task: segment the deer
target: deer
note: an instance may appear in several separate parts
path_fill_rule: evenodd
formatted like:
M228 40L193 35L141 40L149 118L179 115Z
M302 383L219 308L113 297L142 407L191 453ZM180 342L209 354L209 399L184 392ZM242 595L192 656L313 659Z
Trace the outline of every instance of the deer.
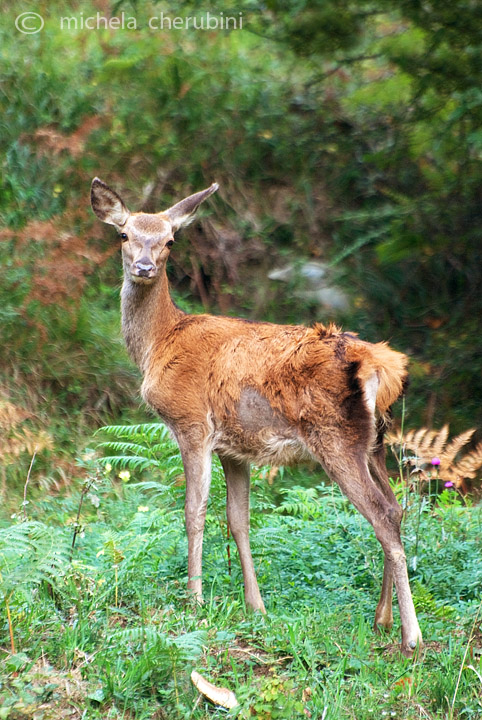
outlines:
M408 357L383 342L371 343L332 324L315 323L312 327L279 324L206 314L188 314L177 307L171 297L166 269L177 231L192 221L199 206L219 189L217 182L158 213L130 212L119 194L96 176L91 184L91 206L97 218L117 229L121 243L123 282L121 292L121 325L128 353L142 373L141 396L170 430L179 447L185 473L185 521L188 543L187 588L202 603L202 549L213 454L219 457L225 477L227 522L238 549L244 584L246 608L267 613L259 589L249 540L250 465L290 466L314 459L372 526L385 556L380 598L375 612L374 631L393 627L392 594L395 585L401 622L401 652L410 658L423 644L411 593L401 533L402 510L391 487L386 466L384 435L391 418L391 407L405 389Z

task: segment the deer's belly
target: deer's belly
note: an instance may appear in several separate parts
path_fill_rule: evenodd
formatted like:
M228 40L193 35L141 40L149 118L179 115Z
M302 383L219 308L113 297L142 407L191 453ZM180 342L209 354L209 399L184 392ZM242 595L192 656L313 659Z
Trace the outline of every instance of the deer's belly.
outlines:
M272 408L268 400L254 388L248 387L242 390L239 401L234 408L214 420L213 445L214 452L254 463L258 465L295 465L312 457L296 431L282 413Z
M265 465L290 466L305 462L313 458L304 444L296 438L279 435L266 430L256 433L215 433L214 437L213 449L216 454L222 455L253 463L260 466Z

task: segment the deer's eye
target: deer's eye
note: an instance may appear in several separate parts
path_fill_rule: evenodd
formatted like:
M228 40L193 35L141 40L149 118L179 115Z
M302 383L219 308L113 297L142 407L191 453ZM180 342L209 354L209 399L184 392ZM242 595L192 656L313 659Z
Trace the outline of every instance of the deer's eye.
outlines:
M127 241L128 237L126 233L121 233L120 236L121 240L125 241L126 239Z
M174 240L169 240L168 242L167 240L166 247L171 248L173 246L174 242Z

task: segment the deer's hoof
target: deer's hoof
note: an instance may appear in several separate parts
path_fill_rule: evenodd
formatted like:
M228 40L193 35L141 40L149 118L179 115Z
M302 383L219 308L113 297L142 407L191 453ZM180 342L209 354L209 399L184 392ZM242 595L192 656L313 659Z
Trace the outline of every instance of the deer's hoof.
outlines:
M416 639L412 639L407 642L402 642L401 649L401 653L406 657L410 658L414 658L418 657L420 653L423 648L423 644L421 636Z
M388 632L392 629L393 625L393 619L390 621L379 621L375 620L373 628L374 632L379 635L380 634Z

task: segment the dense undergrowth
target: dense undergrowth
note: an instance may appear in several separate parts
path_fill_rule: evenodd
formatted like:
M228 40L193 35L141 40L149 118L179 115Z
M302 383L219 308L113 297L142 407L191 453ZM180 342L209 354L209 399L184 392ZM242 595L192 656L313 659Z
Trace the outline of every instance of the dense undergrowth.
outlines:
M220 467L216 463L205 538L204 573L205 604L198 607L186 593L186 546L183 510L184 488L179 454L161 426L111 429L101 466L91 450L81 460L88 474L84 484L59 497L30 492L12 522L3 517L0 533L0 571L2 580L0 717L6 720L70 718L201 718L225 716L225 712L207 703L189 682L194 668L212 682L233 689L240 704L232 717L267 719L301 717L362 720L375 717L418 718L480 718L480 604L482 508L465 506L456 493L446 490L436 499L395 487L406 507L404 535L414 597L427 649L414 661L399 656L399 620L389 635L374 636L371 625L382 573L381 551L370 527L333 486L303 487L297 483L303 475L282 476L272 487L262 469L253 475L252 544L260 584L268 610L267 618L248 613L243 605L242 578L234 545L227 534L224 510L224 484Z

